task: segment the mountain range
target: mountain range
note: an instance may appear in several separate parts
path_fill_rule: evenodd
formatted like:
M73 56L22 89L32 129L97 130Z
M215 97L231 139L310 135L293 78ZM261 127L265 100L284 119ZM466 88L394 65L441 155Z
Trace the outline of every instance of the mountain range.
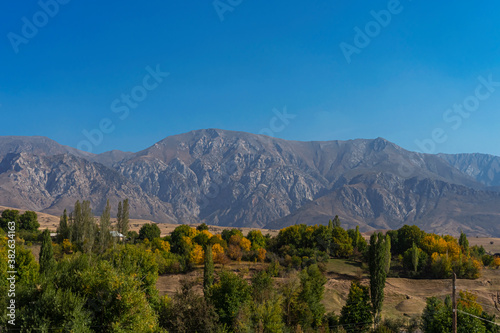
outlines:
M408 151L382 138L316 142L289 141L261 135L215 129L204 129L169 137L138 153L115 151L94 155L63 145L44 137L0 136L0 205L33 210L59 215L65 209L70 210L76 200L89 200L98 215L103 209L108 198L114 208L119 201L129 197L131 217L171 223L204 223L221 226L279 228L297 223L323 224L337 214L345 227L359 226L362 231L398 228L405 224L415 224L430 232L456 234L462 230L471 235L500 237L500 157L483 154L426 154Z

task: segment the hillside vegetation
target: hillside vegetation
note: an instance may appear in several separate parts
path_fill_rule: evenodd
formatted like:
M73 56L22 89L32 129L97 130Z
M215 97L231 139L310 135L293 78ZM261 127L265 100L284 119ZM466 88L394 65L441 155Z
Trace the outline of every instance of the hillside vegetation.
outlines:
M384 233L373 233L368 240L357 229L344 229L338 216L329 221L327 225L295 225L282 229L274 236L250 229L246 234L235 228L213 233L207 225L179 225L168 235L162 237L158 224L146 223L137 232L130 229L129 204L126 200L118 204L116 224L111 223L111 207L108 203L100 218L96 220L89 201L76 202L73 210L60 215L56 234L52 239L47 229L41 233L37 213L29 211L4 210L0 218L2 271L0 286L3 328L15 328L20 331L135 332L314 332L372 331L383 332L448 330L451 323L450 278L453 271L459 276L461 331L480 327L479 332L498 332L497 327L487 322L495 320L491 297L499 284L498 271L500 258L488 253L482 246L470 245L465 233L458 238L427 233L414 226L407 226ZM9 296L12 288L4 272L15 268L15 297Z

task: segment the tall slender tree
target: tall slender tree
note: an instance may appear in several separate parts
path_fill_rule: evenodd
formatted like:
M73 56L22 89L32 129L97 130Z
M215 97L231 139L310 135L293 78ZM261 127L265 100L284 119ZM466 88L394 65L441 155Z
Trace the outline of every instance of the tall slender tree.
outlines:
M459 239L459 244L461 247L463 251L463 253L467 255L467 256L470 254L469 249L469 242L466 235L463 231L461 231Z
M53 254L52 241L50 236L50 232L47 228L42 234L42 242L39 259L40 269L40 273L50 272L54 268L55 264L55 260Z
M333 227L341 227L341 223L339 218L338 215L336 215L333 220Z
M385 252L385 266L386 274L388 274L390 270L391 260L391 239L389 235L386 235L385 238L385 248L384 246Z
M123 235L127 235L129 228L129 199L125 199L123 202L123 208L121 225L121 229L119 230Z
M111 241L111 237L110 233L111 229L110 217L111 209L110 204L108 199L107 203L105 208L100 218L100 226L99 243L101 251L102 252L104 252L110 245Z
M417 247L415 243L413 243L411 250L411 255L412 263L415 275L417 273L418 269L419 258L420 252L419 248Z
M204 289L205 296L208 297L208 293L213 284L214 278L214 267L212 249L212 244L207 244L205 248L204 267L203 285Z
M71 240L70 231L70 227L68 219L67 210L65 209L63 214L60 218L59 225L57 229L57 237L60 244L65 239Z
M387 274L386 268L387 264L386 256L387 254L385 237L380 233L375 233L370 237L369 260L370 282L370 293L375 323L379 323L384 297L384 291Z
M123 210L122 203L123 202L119 201L117 211L117 222L116 229L119 233L122 223Z
M97 230L95 221L90 204L90 201L83 201L81 206L82 224L82 228L83 236L81 240L84 253L89 253L93 250L95 243L96 232Z
M83 224L82 206L79 200L75 203L74 209L71 215L72 215L71 231L72 235L72 241L75 242L79 243L83 242L84 233L83 230Z

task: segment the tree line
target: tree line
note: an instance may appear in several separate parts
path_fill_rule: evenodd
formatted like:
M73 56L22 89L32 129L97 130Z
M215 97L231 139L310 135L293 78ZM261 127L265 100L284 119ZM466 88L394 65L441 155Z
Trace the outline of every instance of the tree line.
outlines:
M162 237L157 224L144 224L138 232L129 231L129 204L127 199L118 205L116 227L111 224L112 210L108 201L99 219L95 219L88 201L76 202L72 211L61 215L56 238L52 239L48 230L40 232L35 228L18 240L17 252L16 329L28 332L70 331L77 332L336 332L415 332L422 328L426 332L448 332L451 326L450 299L429 298L422 316L411 321L390 320L383 317L385 288L387 276L430 277L446 277L448 267L474 279L477 274L469 272L467 262L475 260L483 265L495 266L496 257L490 262L481 248L470 247L465 233L458 239L426 233L414 226L405 226L398 230L373 234L367 242L358 228L345 230L337 216L326 225L295 225L282 229L275 238L254 229L245 235L237 228L227 229L215 235L205 223L194 227L180 225L169 235ZM326 313L324 305L327 264L332 257L366 263L369 279L356 278L352 281L346 302L339 313ZM160 274L186 273L197 269L203 272L201 280L184 278L178 291L172 297L159 295L156 284ZM498 332L497 327L477 318L460 314L460 332ZM463 291L458 309L486 320L495 320L481 308L474 296ZM6 276L0 276L1 327L8 327L6 323ZM2 235L0 243L0 275L5 274L7 253L6 239ZM253 262L257 270L252 273L241 266L235 273L231 266L242 261ZM41 244L38 262L30 251L28 238ZM446 254L451 264L443 269L436 264ZM111 230L126 235L122 240L113 237ZM1 216L7 219L14 213L9 211Z

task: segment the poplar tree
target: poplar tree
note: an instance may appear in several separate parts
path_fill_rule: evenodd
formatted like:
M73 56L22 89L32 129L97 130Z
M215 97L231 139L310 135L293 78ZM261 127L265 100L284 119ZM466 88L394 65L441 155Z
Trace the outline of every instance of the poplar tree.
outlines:
M39 259L40 273L49 272L54 268L55 264L55 260L53 254L52 239L51 241L50 233L47 228L42 234L42 242Z
M385 238L385 266L386 274L388 274L390 270L391 260L391 239L389 235L386 235Z
M101 249L102 253L103 252L109 247L111 239L110 231L111 231L110 215L111 211L109 200L107 200L107 203L105 208L100 218L100 228L99 241Z
M81 245L84 252L86 253L90 253L94 247L96 230L96 226L93 215L92 210L90 206L90 201L84 201L80 204L79 200L75 205L74 218L74 228L75 238L77 242Z
M469 256L469 242L465 233L462 232L464 231L461 231L459 239L459 245L461 246L464 253L465 254L468 256Z
M420 251L418 247L417 247L415 243L413 243L411 250L411 254L413 269L414 267L414 273L416 274L418 270L419 257Z
M123 207L121 223L121 227L119 231L124 235L127 235L129 227L129 199L125 199L123 203Z
M122 203L123 202L119 201L117 211L117 225L116 230L120 232L120 228L122 224L122 218L123 212Z
M370 237L369 260L370 282L370 293L375 323L378 323L380 319L380 313L382 308L384 297L384 291L387 274L386 265L387 267L387 244L384 236L380 233L375 233Z
M65 209L63 214L60 218L59 225L57 229L58 239L59 242L61 242L65 239L71 240L70 231L70 227L68 219L67 210Z
M83 222L82 207L80 202L79 200L75 202L74 210L72 213L72 241L80 243L83 242L84 233L83 230Z
M207 244L205 248L204 269L203 284L205 296L206 298L208 295L208 293L213 284L214 278L214 267L212 249L212 244Z
M118 206L117 221L117 230L124 235L128 235L129 225L129 199L125 199L123 202L119 202Z
M336 215L333 220L333 227L341 227L341 223L339 218L338 215Z

